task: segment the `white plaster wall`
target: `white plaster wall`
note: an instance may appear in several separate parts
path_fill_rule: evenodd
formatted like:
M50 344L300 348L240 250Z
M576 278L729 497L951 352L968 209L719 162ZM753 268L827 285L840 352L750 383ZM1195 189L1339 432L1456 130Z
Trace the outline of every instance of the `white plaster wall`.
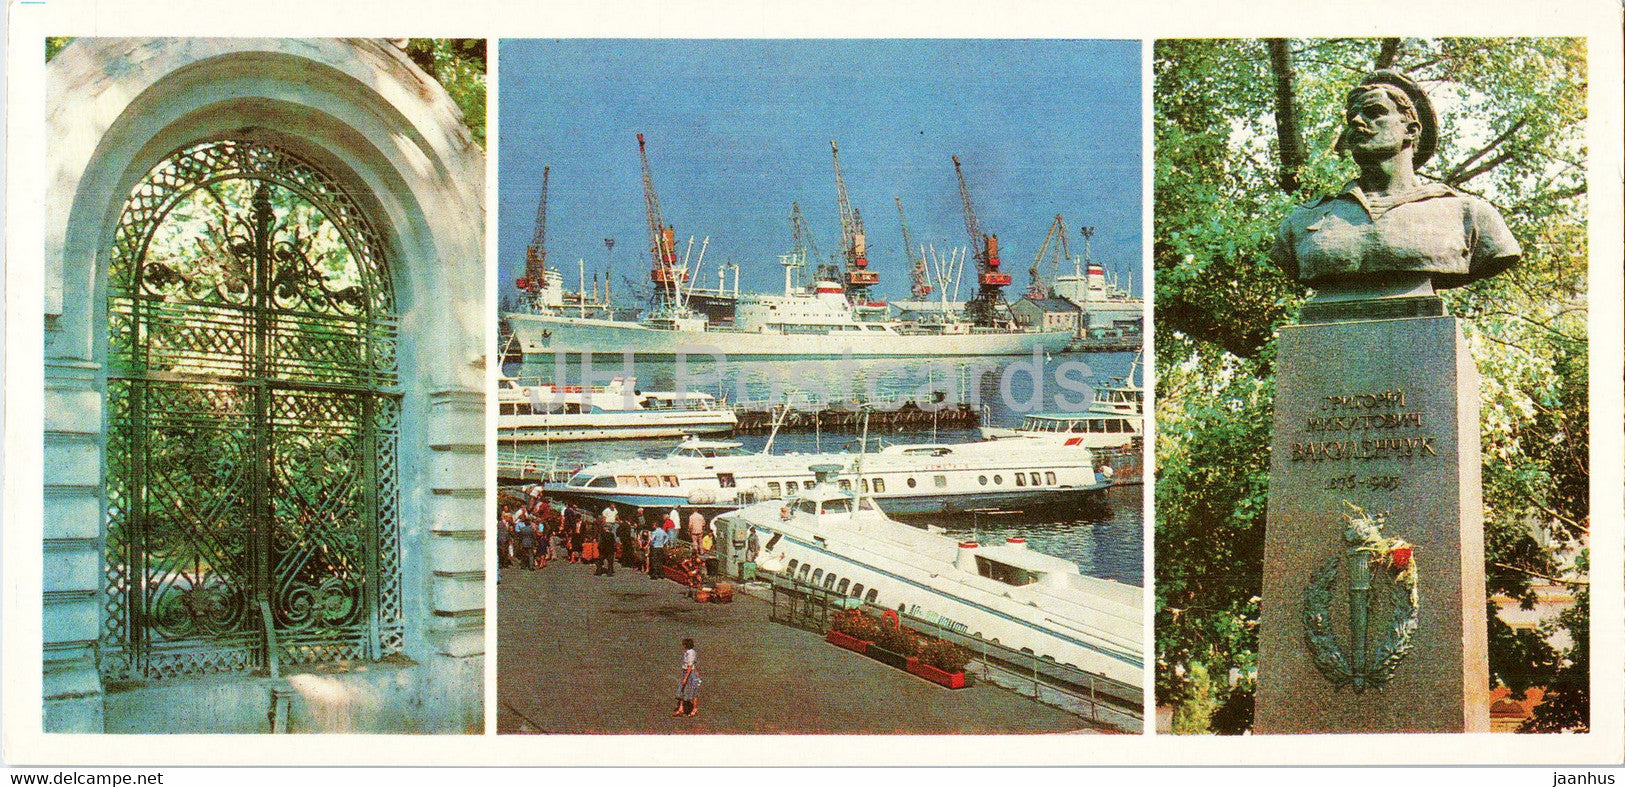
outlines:
M366 40L215 39L86 39L71 42L49 65L45 272L45 729L49 731L162 730L180 718L237 703L268 709L265 681L209 679L207 691L185 692L181 681L106 694L97 678L91 649L98 634L103 497L107 245L128 192L158 160L187 144L242 133L279 143L316 163L353 191L384 239L393 273L400 324L401 432L399 451L401 555L409 664L393 669L389 692L363 691L378 675L308 679L293 717L313 729L378 730L378 719L398 719L401 731L465 731L480 726L483 647L484 159L445 92L388 43Z

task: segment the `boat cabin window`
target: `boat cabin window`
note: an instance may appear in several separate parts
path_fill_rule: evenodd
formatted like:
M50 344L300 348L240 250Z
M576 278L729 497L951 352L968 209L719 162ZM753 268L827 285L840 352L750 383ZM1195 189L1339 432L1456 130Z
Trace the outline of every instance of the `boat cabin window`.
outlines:
M850 500L845 498L837 498L828 500L823 503L822 512L826 514L835 513L847 513L851 511Z
M936 475L934 478L934 483L935 487L940 489L948 487L947 479L945 475Z
M766 543L763 548L764 551L770 551L775 547L783 535L776 532ZM791 570L793 570L795 561L792 561Z
M833 588L837 576L832 573L825 575L823 586L826 590Z
M799 559L792 559L787 566L787 573L793 576L800 563Z
M812 580L815 584L819 582L822 578L824 573L822 569L818 569L813 572L812 576Z
M644 475L640 477L641 485L647 487L655 487L659 486L659 481L657 476L651 475Z
M811 515L817 513L817 504L815 500L802 499L797 501L795 507L798 512L805 513Z
M1029 475L1029 481L1032 486L1038 486L1041 484L1039 472L1031 472Z
M886 486L883 478L875 478L873 482L874 484L874 492L878 494L885 493Z
M838 479L838 488L842 491L851 491L851 482L847 479Z
M1037 581L1041 575L1030 572L1019 567L996 561L978 555L976 557L978 572L981 576L1014 586L1023 586Z
M862 583L857 583L852 586L850 594L854 598L863 596L864 586Z
M718 483L720 488L734 488L736 485L735 476L731 473L720 473L717 475Z
M987 485L988 479L986 475L980 475L978 479L979 484L983 486Z
M1052 471L1045 471L1045 481L1047 485L1057 485L1057 475Z
M906 485L911 489L915 488L917 484L915 477L908 477L906 480Z
M869 479L861 479L861 486L863 494L868 494L871 490L870 483Z
M877 589L871 588L865 597L865 601L868 603L876 603L878 595Z
M779 482L768 482L769 497L776 499L781 497L781 488Z
M858 510L871 511L876 509L871 499L867 498L859 498L856 504Z
M1001 475L995 474L993 477L994 485L1002 485L1003 481Z
M1026 486L1024 477L1022 473L1018 472L1013 475L1016 487L1022 487Z
M596 488L612 488L616 486L616 478L612 476L601 476L594 479L586 484L587 487Z
M835 589L835 592L844 596L851 580L843 578L839 582Z
M799 580L805 581L812 568L810 564L803 564L798 575Z
M663 475L661 478L661 485L664 487L675 487L679 486L678 479L676 475Z

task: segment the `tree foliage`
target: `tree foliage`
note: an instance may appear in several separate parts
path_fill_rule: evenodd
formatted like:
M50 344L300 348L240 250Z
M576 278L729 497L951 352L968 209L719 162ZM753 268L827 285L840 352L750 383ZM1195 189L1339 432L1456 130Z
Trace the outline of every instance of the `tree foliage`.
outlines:
M1586 94L1584 41L1572 39L1333 39L1329 40L1166 40L1157 42L1155 65L1155 227L1158 461L1156 541L1158 700L1165 704L1212 704L1213 688L1193 686L1191 674L1242 676L1214 716L1214 731L1250 723L1268 464L1275 330L1295 318L1306 292L1268 263L1276 226L1296 205L1337 190L1355 174L1353 165L1333 152L1346 90L1376 67L1404 70L1427 90L1441 114L1439 150L1419 174L1483 197L1500 209L1524 250L1524 261L1510 273L1445 293L1451 313L1465 318L1469 345L1484 378L1481 394L1487 575L1491 592L1530 606L1538 583L1583 584L1589 515L1584 124ZM1574 729L1586 726L1585 676L1589 594L1581 591L1576 606L1538 632L1518 632L1491 620L1492 678L1513 689L1544 685L1550 697L1529 729ZM1561 652L1550 644L1561 630L1576 644Z
M477 144L484 148L486 144L487 45L485 39L408 39L403 50L416 64L444 87L461 110L468 126Z

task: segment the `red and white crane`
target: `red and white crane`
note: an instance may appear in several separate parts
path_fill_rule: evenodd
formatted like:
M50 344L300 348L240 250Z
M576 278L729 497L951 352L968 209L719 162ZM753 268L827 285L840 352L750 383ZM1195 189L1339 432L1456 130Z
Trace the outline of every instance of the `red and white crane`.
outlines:
M832 139L831 144L838 203L842 232L842 249L845 261L842 284L849 297L856 303L864 303L870 300L869 290L880 281L878 273L869 270L866 249L866 239L861 214L851 206L840 164L837 143Z
M959 160L955 154L952 158L962 200L971 251L977 265L977 292L966 304L966 314L973 324L980 327L1003 327L1009 310L1002 290L1012 282L1010 275L1000 270L997 236L984 233L977 218Z
M641 162L646 214L650 237L649 246L652 260L651 279L655 286L654 299L664 303L681 301L683 283L686 279L686 271L678 267L675 246L675 231L673 227L664 223L652 178L652 171L646 151L646 143L642 133L638 133L637 137Z

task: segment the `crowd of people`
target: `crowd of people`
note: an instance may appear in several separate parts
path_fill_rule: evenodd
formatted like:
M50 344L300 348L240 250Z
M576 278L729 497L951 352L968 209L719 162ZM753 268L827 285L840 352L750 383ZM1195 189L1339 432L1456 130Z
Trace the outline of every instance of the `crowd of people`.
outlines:
M665 578L667 565L679 567L686 583L697 588L718 571L713 529L699 510L692 510L685 520L678 509L664 511L628 508L610 504L599 510L588 510L573 503L550 500L539 485L531 485L519 494L500 497L497 533L499 567L538 570L551 562L592 563L597 575L614 575L616 566L641 571L653 579Z

